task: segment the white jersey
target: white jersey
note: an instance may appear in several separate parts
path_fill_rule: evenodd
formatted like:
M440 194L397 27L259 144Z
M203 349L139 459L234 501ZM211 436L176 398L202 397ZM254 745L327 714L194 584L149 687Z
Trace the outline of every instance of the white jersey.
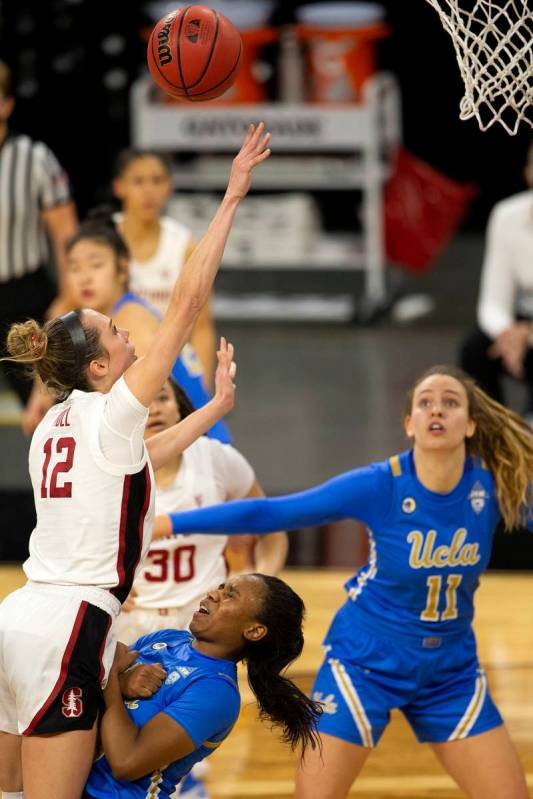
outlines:
M109 590L122 602L129 593L136 569L148 551L152 532L154 503L153 476L143 439L147 410L135 397L122 377L108 393L73 391L67 400L52 407L36 429L30 447L29 466L37 515L37 524L30 538L30 556L23 566L27 577L32 581L65 585L93 586Z
M227 572L224 551L228 536L206 536L199 534L185 534L154 541L134 586L137 592L136 605L143 608L171 608L182 607L225 580ZM201 437L183 452L181 464L173 484L166 489L156 489L156 514L163 514L215 504L231 499L240 499L248 494L255 480L253 469L245 458L231 446L206 437Z
M191 242L191 231L173 219L165 216L160 219L161 230L159 244L155 254L148 260L141 262L131 259L129 263L129 290L143 298L159 311L162 315L166 312L174 286L184 264L187 250ZM119 226L123 218L123 214L114 214L114 220Z

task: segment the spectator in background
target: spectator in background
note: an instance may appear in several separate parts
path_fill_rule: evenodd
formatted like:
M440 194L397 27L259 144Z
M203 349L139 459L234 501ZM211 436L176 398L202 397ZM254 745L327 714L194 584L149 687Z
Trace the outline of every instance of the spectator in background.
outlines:
M77 227L76 209L71 198L68 178L47 145L8 130L8 122L16 101L11 94L11 73L6 64L0 61L0 318L2 341L12 323L31 317L42 323L56 292L52 280L46 270L50 257L49 240L52 245L56 263L60 295L63 287L65 256L63 250L64 243L72 236ZM6 369L6 376L22 402L26 404L33 386L18 369Z
M502 401L502 377L507 374L528 385L526 416L533 420L533 141L530 145L524 175L529 190L512 196L496 204L489 218L485 257L482 270L480 294L477 311L478 328L463 343L461 354L461 367L475 378L482 388L498 401Z

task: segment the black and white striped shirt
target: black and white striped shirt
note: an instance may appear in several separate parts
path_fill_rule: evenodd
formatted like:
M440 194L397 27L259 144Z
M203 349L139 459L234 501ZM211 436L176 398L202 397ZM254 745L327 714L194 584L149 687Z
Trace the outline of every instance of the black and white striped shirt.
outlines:
M41 211L69 202L71 198L68 177L49 148L44 143L35 141L24 135L9 135L0 147L0 283L34 272L49 260L49 250L45 227L41 218Z

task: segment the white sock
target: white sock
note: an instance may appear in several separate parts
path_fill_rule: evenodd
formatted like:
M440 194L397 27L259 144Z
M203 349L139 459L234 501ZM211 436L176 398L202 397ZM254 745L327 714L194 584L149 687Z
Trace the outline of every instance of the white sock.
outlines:
M24 799L24 795L22 791L20 792L2 792L2 799Z

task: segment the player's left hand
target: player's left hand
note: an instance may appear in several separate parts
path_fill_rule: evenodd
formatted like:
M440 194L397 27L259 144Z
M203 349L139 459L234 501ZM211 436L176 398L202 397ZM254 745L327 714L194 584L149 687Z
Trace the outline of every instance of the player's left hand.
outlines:
M166 676L166 670L159 664L141 664L135 668L122 673L119 677L119 681L122 694L125 698L131 699L140 698L148 698L154 694L161 686Z
M233 360L234 352L234 348L232 344L227 342L225 338L221 336L220 343L220 347L217 352L218 366L215 375L215 399L218 400L223 407L226 414L234 407L236 386L234 382L236 376L237 366Z
M116 675L120 674L131 666L138 656L138 652L134 650L130 650L127 645L121 642L117 642L113 663L111 669Z

